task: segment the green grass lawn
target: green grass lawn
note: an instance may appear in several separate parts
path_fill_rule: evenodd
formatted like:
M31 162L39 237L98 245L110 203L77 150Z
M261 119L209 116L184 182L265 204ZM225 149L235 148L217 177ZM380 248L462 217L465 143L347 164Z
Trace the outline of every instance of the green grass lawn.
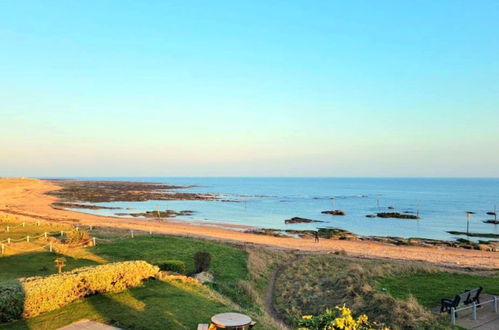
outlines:
M461 293L465 290L482 286L486 293L499 295L499 276L489 277L457 273L437 272L420 272L422 273L404 274L400 274L391 277L379 279L378 284L379 289L385 288L387 292L396 298L405 299L411 294L424 306L431 307L440 305L440 298L452 298L457 294Z
M159 281L147 281L144 287L136 288L117 294L98 295L86 298L56 310L31 319L0 325L0 329L54 329L85 318L129 329L195 329L198 323L208 323L211 316L217 313L231 311L233 307L228 306L226 301L222 302L210 288L177 283L167 283ZM212 257L211 270L214 274L216 283L213 288L242 305L251 305L250 297L240 291L239 281L248 279L247 261L248 257L246 252L226 244L189 238L147 235L100 244L84 250L89 254L97 256L108 262L132 260L143 260L153 263L168 259L177 259L185 262L188 274L194 272L194 254L199 251L208 251ZM48 275L56 272L53 261L58 255L47 252L21 254L0 258L0 280L39 275ZM67 260L65 271L79 267L97 264L94 260L76 259L64 255Z
M78 301L54 311L43 314L34 318L0 325L0 329L16 329L49 330L58 328L82 319L89 319L127 329L196 329L198 323L208 323L212 315L233 310L230 307L212 295L207 288L180 283L167 283L159 281L151 280L146 282L144 286L116 294L95 295Z
M44 276L56 273L58 271L54 264L54 259L62 256L48 252L36 252L38 253L21 254L10 256L0 258L0 281L18 278L20 277L37 276ZM65 268L64 266L64 271L68 271L80 267L95 265L97 262L85 259L75 259L68 256L63 256L67 260Z
M110 243L100 244L90 250L93 253L109 261L140 260L144 260L152 263L156 263L162 260L173 259L184 261L186 265L186 269L187 273L194 273L194 254L199 251L207 251L212 255L211 270L214 274L216 283L214 287L218 291L244 306L250 305L251 303L246 295L241 295L238 284L239 280L244 280L248 278L247 263L247 255L244 251L226 244L203 240L199 240L190 238L166 236L140 236L134 238L119 240Z

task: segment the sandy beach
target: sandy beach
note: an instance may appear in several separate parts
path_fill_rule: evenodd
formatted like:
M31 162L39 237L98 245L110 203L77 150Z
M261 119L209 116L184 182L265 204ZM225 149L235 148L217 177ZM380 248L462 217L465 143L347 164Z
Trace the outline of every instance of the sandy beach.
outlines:
M97 216L53 208L51 204L58 200L56 196L45 195L49 192L62 188L55 183L44 180L21 178L2 178L0 182L0 214L16 215L27 220L36 220L68 223L76 225L88 225L120 228L125 229L151 231L160 234L180 235L228 241L244 244L256 244L279 248L307 251L333 252L343 250L352 255L373 258L385 258L398 260L423 261L445 266L484 268L499 268L499 253L457 248L406 246L398 246L374 242L363 241L329 240L324 239L317 243L312 240L296 238L285 238L252 234L230 229L230 225L223 228L217 226L194 224L177 221L166 221L144 220Z

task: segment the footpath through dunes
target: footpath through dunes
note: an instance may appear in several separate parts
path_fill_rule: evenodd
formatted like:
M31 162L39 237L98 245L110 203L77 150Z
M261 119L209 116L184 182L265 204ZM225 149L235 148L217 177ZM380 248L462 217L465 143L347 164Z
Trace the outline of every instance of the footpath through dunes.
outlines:
M156 233L207 238L249 244L258 244L278 248L323 252L332 252L344 250L347 254L371 258L384 258L401 260L424 261L436 264L460 267L487 268L499 268L499 253L446 247L397 246L387 244L365 241L329 240L324 239L317 243L310 239L306 239L283 237L276 237L246 233L235 230L219 227L207 225L199 225L178 221L125 219L123 218L98 216L53 208L51 204L60 200L55 196L46 194L62 188L56 181L52 181L32 179L8 179L0 179L0 213L11 214L32 219L62 222L72 224L100 226L136 230L152 231Z

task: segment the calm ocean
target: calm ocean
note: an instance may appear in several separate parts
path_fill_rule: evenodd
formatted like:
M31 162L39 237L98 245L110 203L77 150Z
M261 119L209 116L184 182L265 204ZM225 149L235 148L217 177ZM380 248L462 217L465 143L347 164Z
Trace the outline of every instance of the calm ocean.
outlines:
M180 185L195 185L199 187L184 190L194 192L219 193L224 198L241 202L199 201L159 201L99 203L95 205L115 206L134 209L129 211L117 210L78 210L82 212L103 215L112 215L119 212L141 212L158 209L191 210L196 212L194 216L178 217L179 220L246 225L265 228L288 229L314 229L318 227L335 227L345 229L361 235L416 237L439 239L455 239L445 231L466 231L466 211L475 211L470 223L470 231L474 232L499 234L499 225L486 224L481 221L492 218L485 213L493 211L495 203L499 206L499 179L409 178L188 178L79 178L83 179L98 179L159 182ZM397 212L419 212L421 220L366 218L367 214L385 211L389 211L388 206L393 206ZM284 220L296 216L325 221L321 223L284 225ZM347 211L347 216L333 216L320 213L334 208Z

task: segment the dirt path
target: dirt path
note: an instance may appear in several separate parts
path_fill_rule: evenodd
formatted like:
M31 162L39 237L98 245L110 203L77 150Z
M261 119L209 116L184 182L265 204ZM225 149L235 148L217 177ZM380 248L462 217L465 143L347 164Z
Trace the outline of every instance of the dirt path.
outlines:
M364 241L330 240L323 240L318 244L311 240L296 238L283 238L245 233L240 231L213 226L192 224L185 222L128 219L98 216L51 208L51 203L58 201L56 197L47 195L44 193L61 188L52 182L33 179L0 179L0 213L17 215L27 220L31 219L36 220L42 219L53 222L61 222L73 224L111 227L136 230L151 231L162 234L166 234L208 238L214 240L229 241L244 244L248 243L287 249L296 249L306 251L329 252L344 250L351 256L361 256L371 258L383 258L401 260L423 261L445 266L499 269L499 253L454 248L407 246L396 246L387 244Z
M276 280L280 273L281 273L288 267L292 264L299 260L303 256L295 254L293 259L287 261L278 266L272 273L268 288L267 289L265 295L265 307L268 314L284 329L290 329L288 325L280 318L279 314L275 311L273 300Z

